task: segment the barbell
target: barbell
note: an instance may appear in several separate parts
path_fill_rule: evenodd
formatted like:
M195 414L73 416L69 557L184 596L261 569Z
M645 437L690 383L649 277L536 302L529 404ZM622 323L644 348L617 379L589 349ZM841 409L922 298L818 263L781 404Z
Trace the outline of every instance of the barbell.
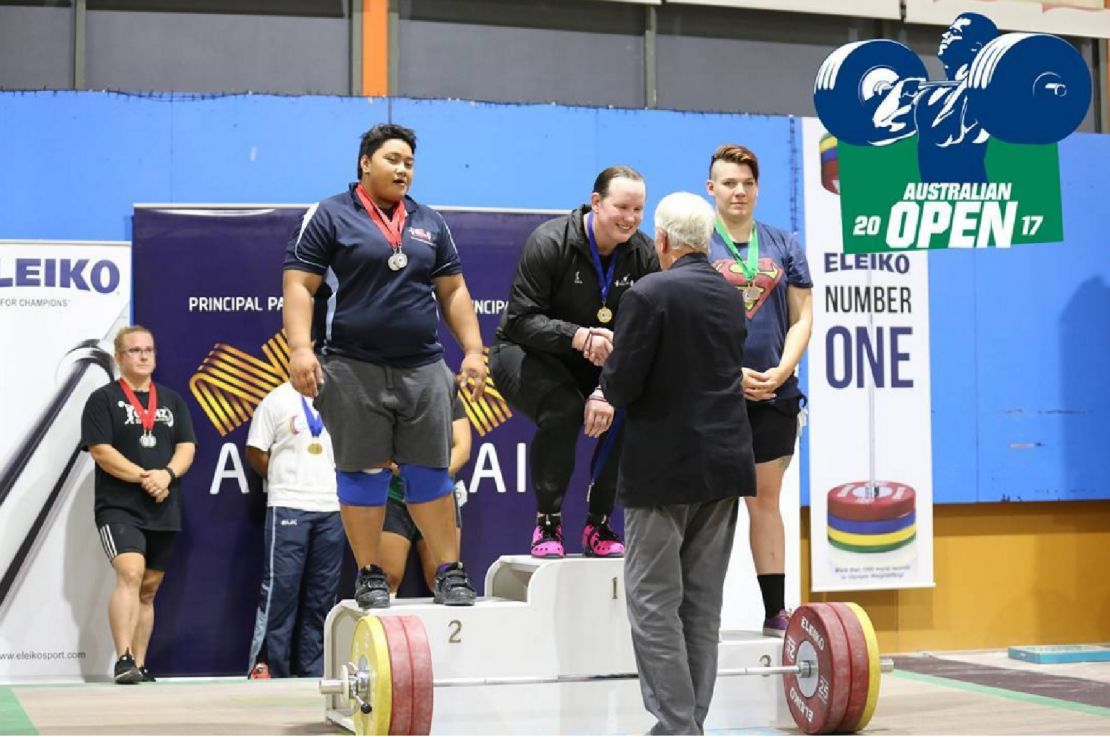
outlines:
M783 676L786 703L798 727L808 734L860 732L870 721L879 696L880 672L893 670L893 661L880 658L874 630L866 612L859 605L844 603L804 604L793 613L783 640L782 666L765 665L719 670L718 676ZM493 677L434 679L430 649L424 625L417 616L364 616L357 621L348 663L339 668L338 678L319 680L320 693L345 697L351 710L356 735L429 735L433 717L433 688L556 684L638 679L638 673L574 674L545 677Z
M1003 141L1019 144L1045 144L1058 142L1077 129L1090 107L1092 88L1091 74L1079 51L1061 38L1045 34L1010 33L998 36L981 48L971 63L966 81L970 118L977 120L985 131ZM832 52L822 64L815 79L814 102L818 115L827 129L841 141L855 145L879 145L888 141L891 131L875 128L874 112L896 82L903 79L928 79L923 61L905 45L884 38L845 44ZM920 86L921 91L962 84L955 81L924 82ZM910 115L899 135L912 133L916 123Z

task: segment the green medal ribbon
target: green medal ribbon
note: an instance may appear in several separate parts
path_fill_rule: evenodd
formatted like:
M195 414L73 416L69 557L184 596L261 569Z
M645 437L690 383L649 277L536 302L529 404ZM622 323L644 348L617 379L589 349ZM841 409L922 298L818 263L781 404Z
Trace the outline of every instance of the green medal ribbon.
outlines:
M715 221L715 228L734 258L741 268L748 282L753 283L758 272L759 256L758 232L756 222L752 223L747 259L741 257L739 250L721 220L718 217Z

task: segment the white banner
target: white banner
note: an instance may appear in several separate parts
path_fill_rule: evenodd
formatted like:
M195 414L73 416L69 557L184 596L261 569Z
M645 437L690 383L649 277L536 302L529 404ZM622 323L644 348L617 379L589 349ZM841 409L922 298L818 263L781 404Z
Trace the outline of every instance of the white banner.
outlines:
M741 499L736 532L724 586L721 628L726 633L733 631L761 631L764 618L764 609L750 545L750 521L745 502ZM788 609L795 609L801 602L800 519L801 520L799 458L796 445L794 459L785 473L780 496L780 504L785 536L785 556L784 560L785 580L785 603Z
M924 587L933 585L931 403L929 332L928 262L926 254L844 254L834 144L817 118L803 119L803 160L807 256L815 283L813 335L809 350L810 443L809 448L812 591L827 591Z
M0 681L90 675L108 677L115 651L107 624L107 601L115 579L101 549L93 518L93 465L87 454L79 452L81 411L89 394L113 378L112 338L129 317L131 285L130 244L122 243L0 241L0 334L5 337L6 355L0 366L0 397L6 418L0 426L0 604Z

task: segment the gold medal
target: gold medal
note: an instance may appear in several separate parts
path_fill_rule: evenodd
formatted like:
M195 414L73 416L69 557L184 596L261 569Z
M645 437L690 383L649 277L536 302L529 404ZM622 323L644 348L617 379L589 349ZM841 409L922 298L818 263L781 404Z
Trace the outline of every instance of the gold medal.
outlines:
M611 309L604 305L598 310L597 315L598 319L601 323L606 324L610 323L613 318L613 313Z
M751 284L743 289L743 297L747 303L755 303L759 298L761 294L761 289L754 284Z
M316 441L312 441L309 445L307 449L310 454L315 455L319 455L323 453L323 448L322 444Z

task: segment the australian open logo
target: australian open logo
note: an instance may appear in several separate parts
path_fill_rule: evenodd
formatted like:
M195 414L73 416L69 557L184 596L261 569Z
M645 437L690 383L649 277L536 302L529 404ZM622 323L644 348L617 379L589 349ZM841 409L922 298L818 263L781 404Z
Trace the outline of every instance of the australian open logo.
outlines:
M1009 247L1013 244L1059 242L1063 235L1057 143L1075 131L1086 116L1092 97L1092 78L1086 63L1075 47L1055 35L999 32L993 21L978 13L963 13L942 33L937 53L946 78L930 81L924 62L905 45L881 38L838 47L821 65L814 85L814 107L830 135L821 140L822 184L840 195L845 252L854 253L951 248Z

